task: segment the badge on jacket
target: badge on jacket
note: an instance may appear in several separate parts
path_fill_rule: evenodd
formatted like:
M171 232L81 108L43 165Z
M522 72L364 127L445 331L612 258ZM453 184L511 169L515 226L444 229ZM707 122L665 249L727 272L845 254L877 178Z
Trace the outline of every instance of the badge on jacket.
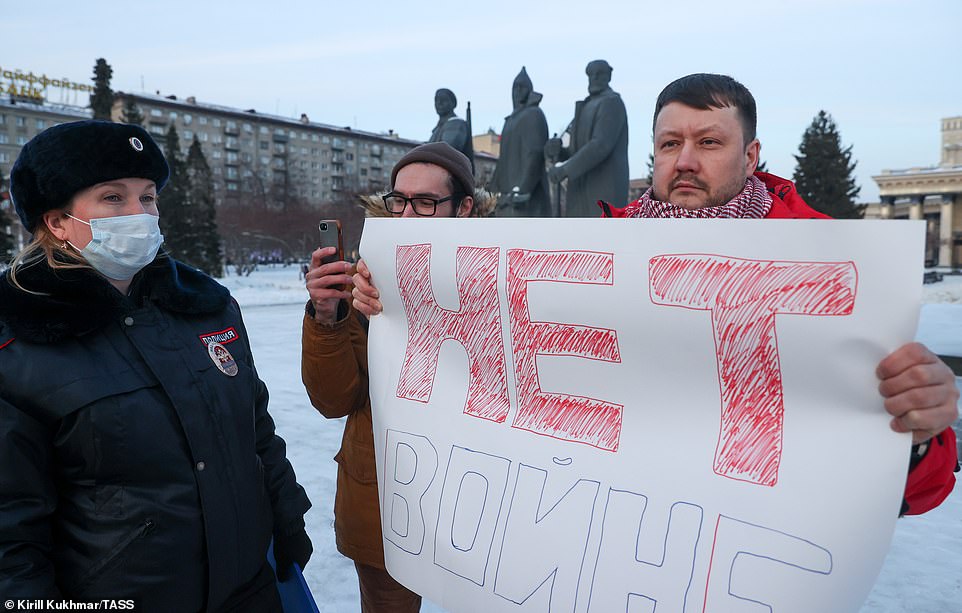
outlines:
M236 362L228 350L221 344L215 341L211 341L207 345L208 354L216 367L223 373L232 377L238 373L238 367Z

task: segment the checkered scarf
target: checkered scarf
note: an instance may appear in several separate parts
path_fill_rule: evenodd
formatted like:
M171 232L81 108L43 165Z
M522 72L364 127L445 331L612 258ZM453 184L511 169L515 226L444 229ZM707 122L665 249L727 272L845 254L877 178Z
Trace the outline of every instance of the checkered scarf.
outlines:
M772 207L772 198L761 180L753 175L747 179L744 189L725 205L695 209L687 209L665 202L652 199L652 188L648 189L638 200L626 206L625 217L633 218L744 218L753 219L764 218Z

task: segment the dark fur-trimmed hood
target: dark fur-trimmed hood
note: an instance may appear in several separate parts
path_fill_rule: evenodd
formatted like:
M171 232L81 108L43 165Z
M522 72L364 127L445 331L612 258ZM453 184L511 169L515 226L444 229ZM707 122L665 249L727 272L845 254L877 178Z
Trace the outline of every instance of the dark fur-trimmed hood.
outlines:
M71 336L79 336L96 330L146 302L153 301L166 310L184 314L216 312L226 307L230 299L228 290L203 273L162 255L138 273L132 284L130 296L122 296L104 277L89 269L52 270L44 261L23 268L17 273L20 284L38 294L25 292L12 284L8 272L0 276L0 335L40 343L54 343Z

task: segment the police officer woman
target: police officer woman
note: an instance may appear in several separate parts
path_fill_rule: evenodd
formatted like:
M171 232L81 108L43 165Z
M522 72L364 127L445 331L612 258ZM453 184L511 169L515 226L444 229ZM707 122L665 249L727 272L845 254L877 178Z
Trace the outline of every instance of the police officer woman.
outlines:
M272 537L279 568L306 563L312 550L302 519L310 504L293 471L267 408L269 394L256 373L240 311L226 289L204 274L174 260L161 250L157 196L169 177L168 165L153 139L139 126L82 120L52 127L25 144L11 172L11 193L17 214L33 238L0 277L0 594L3 598L134 599L138 611L280 611L280 602L266 554Z

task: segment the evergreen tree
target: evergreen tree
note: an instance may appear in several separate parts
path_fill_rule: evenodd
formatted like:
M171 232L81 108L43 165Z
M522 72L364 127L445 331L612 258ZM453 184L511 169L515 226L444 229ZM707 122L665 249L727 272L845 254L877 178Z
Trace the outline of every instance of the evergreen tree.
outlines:
M165 239L164 245L168 253L174 258L192 265L196 265L197 253L195 237L192 232L191 213L188 200L189 180L185 162L180 150L178 133L171 123L165 138L165 152L170 171L170 176L165 188L158 198L158 205L160 213L160 227Z
M803 135L796 160L797 164L793 177L798 193L812 207L834 218L861 219L866 205L856 205L855 199L860 191L852 174L857 164L851 160L852 145L842 149L839 132L831 116L821 109Z
M757 172L769 172L767 168L767 162L765 161L761 161L757 164L756 171Z
M143 125L145 118L141 111L132 98L127 98L123 106L121 119L123 123L130 124Z
M210 275L218 277L223 276L222 247L217 225L211 171L196 135L188 151L186 165L189 187L187 202L191 213L191 220L197 243L197 262L192 262L195 266Z
M93 118L103 120L111 121L111 114L114 98L114 94L110 87L110 82L112 75L112 69L105 59L99 57L94 68L94 90L90 97L90 107L93 111Z

